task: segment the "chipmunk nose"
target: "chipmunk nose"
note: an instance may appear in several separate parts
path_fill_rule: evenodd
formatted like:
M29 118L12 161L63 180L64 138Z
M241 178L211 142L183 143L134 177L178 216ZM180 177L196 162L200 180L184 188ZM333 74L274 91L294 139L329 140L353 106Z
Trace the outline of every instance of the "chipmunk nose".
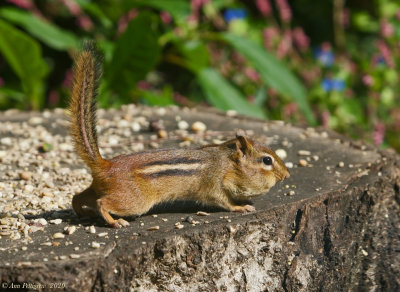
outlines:
M284 179L288 179L290 176L290 174L288 170L287 170L285 174L284 175Z

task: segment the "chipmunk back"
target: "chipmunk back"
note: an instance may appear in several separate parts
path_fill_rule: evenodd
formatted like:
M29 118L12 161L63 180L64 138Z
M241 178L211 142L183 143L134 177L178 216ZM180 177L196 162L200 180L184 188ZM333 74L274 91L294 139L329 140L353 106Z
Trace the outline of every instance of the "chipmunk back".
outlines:
M273 150L238 133L235 138L219 145L209 145L195 149L163 149L118 156L108 160L104 159L99 152L96 129L96 96L101 71L93 44L87 43L75 61L74 79L69 108L71 124L70 131L78 154L91 169L93 181L89 188L73 197L72 205L78 216L91 216L100 214L108 224L116 228L130 225L123 218L113 219L110 213L120 216L138 215L146 213L154 205L162 202L183 199L193 200L204 204L218 206L234 212L255 211L254 206L247 204L250 198L265 193L278 182L290 176L288 170Z

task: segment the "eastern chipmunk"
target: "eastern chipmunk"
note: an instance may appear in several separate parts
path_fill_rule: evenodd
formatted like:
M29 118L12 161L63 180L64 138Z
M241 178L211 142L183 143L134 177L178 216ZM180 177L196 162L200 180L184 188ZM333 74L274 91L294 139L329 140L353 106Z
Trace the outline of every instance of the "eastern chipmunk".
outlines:
M122 218L116 220L111 217L110 213L120 216L139 215L145 213L157 203L180 199L193 200L204 204L218 206L231 211L239 212L254 211L254 206L244 203L253 197L265 193L278 182L290 176L289 171L274 151L238 133L235 138L219 145L209 145L195 149L163 149L118 156L108 160L104 159L99 152L96 128L96 96L101 73L100 64L97 60L96 51L93 44L87 43L75 60L73 84L69 107L71 124L70 129L76 149L79 155L91 169L93 181L90 187L73 197L72 204L74 210L80 216L91 216L98 212L109 225L119 229L130 224Z

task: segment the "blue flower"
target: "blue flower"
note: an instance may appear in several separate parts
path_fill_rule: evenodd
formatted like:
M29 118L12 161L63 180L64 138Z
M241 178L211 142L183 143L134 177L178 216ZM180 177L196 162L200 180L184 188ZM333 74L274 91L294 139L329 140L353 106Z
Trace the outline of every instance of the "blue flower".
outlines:
M323 65L327 67L329 67L333 65L335 60L333 53L329 50L323 50L320 48L319 48L314 51L314 57Z
M340 79L336 79L324 78L322 81L321 85L322 87L325 92L329 92L334 90L339 91L343 91L345 88L345 83L344 81Z
M247 14L247 13L244 9L240 8L236 8L238 9L229 9L225 10L224 15L225 21L228 22L229 22L235 19L242 19L246 18Z

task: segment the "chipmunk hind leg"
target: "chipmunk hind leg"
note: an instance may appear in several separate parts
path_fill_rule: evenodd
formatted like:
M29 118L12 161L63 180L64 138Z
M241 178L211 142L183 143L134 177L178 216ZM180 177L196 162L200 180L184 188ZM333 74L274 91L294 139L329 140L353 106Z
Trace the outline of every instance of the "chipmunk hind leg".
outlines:
M95 191L90 187L84 191L74 196L72 200L72 206L74 210L79 217L93 217L97 216L97 212L96 211L97 207L96 200L98 197Z
M99 199L98 199L96 203L97 203L97 210L98 210L100 214L107 223L108 224L113 227L119 229L119 228L129 226L129 222L121 218L117 219L117 220L113 218L110 214L110 212L115 213L112 202L109 200L107 200L107 196L104 197Z

